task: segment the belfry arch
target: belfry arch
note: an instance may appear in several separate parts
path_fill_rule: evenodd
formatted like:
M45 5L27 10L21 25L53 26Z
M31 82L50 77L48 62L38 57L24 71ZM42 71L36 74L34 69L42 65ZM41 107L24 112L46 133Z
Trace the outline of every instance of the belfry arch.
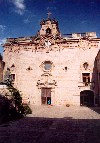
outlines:
M51 34L51 29L49 28L46 29L46 34Z

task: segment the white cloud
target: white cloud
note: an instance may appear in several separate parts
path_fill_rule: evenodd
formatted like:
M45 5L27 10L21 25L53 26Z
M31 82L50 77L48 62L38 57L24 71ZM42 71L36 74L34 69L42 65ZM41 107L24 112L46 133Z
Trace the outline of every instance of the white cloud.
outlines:
M27 12L28 16L22 21L26 24L33 22L33 20L36 16L36 14L34 14L31 12L27 10Z
M28 19L24 19L24 23L26 24L30 22L31 21L27 18Z
M88 21L86 20L81 21L82 24L84 24Z
M18 9L17 9L14 11L20 15L23 15L24 14L24 10Z
M15 12L21 15L23 15L24 12L26 8L25 3L25 1L23 0L12 0L12 2L14 5L16 9L15 8Z
M6 38L2 38L4 39L0 39L0 46L6 42Z
M0 24L0 32L3 32L5 30L6 26Z
M17 8L24 10L25 9L24 0L15 0L14 3Z

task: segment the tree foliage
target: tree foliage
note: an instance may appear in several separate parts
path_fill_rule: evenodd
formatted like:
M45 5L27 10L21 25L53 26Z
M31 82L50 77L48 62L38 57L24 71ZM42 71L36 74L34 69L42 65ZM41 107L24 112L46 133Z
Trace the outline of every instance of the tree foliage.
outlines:
M17 89L10 85L8 88L11 94L13 101L13 103L17 112L22 115L31 114L32 112L28 105L26 103L25 106L22 102L22 98L19 91Z
M6 73L5 71L4 79L4 83L7 85L10 95L6 95L9 96L10 96L11 100L12 100L12 104L18 114L21 115L31 114L32 112L30 108L27 104L23 104L22 102L22 98L20 93L19 90L18 90L12 85L13 79L12 81L11 73L9 68L8 67Z

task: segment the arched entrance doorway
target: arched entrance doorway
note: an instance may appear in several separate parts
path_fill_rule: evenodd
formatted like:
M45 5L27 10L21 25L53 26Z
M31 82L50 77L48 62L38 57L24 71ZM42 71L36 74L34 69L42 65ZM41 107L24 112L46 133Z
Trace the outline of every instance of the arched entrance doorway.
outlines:
M94 92L90 90L83 90L85 91L81 91L80 94L80 105L83 106L94 106Z

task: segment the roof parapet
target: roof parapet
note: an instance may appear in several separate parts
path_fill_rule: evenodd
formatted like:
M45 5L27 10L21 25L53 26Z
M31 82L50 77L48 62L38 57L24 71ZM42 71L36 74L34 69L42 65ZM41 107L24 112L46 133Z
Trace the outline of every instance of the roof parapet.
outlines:
M87 32L83 33L76 33L68 34L64 34L66 35L66 39L67 38L79 39L82 38L97 38L96 32Z

